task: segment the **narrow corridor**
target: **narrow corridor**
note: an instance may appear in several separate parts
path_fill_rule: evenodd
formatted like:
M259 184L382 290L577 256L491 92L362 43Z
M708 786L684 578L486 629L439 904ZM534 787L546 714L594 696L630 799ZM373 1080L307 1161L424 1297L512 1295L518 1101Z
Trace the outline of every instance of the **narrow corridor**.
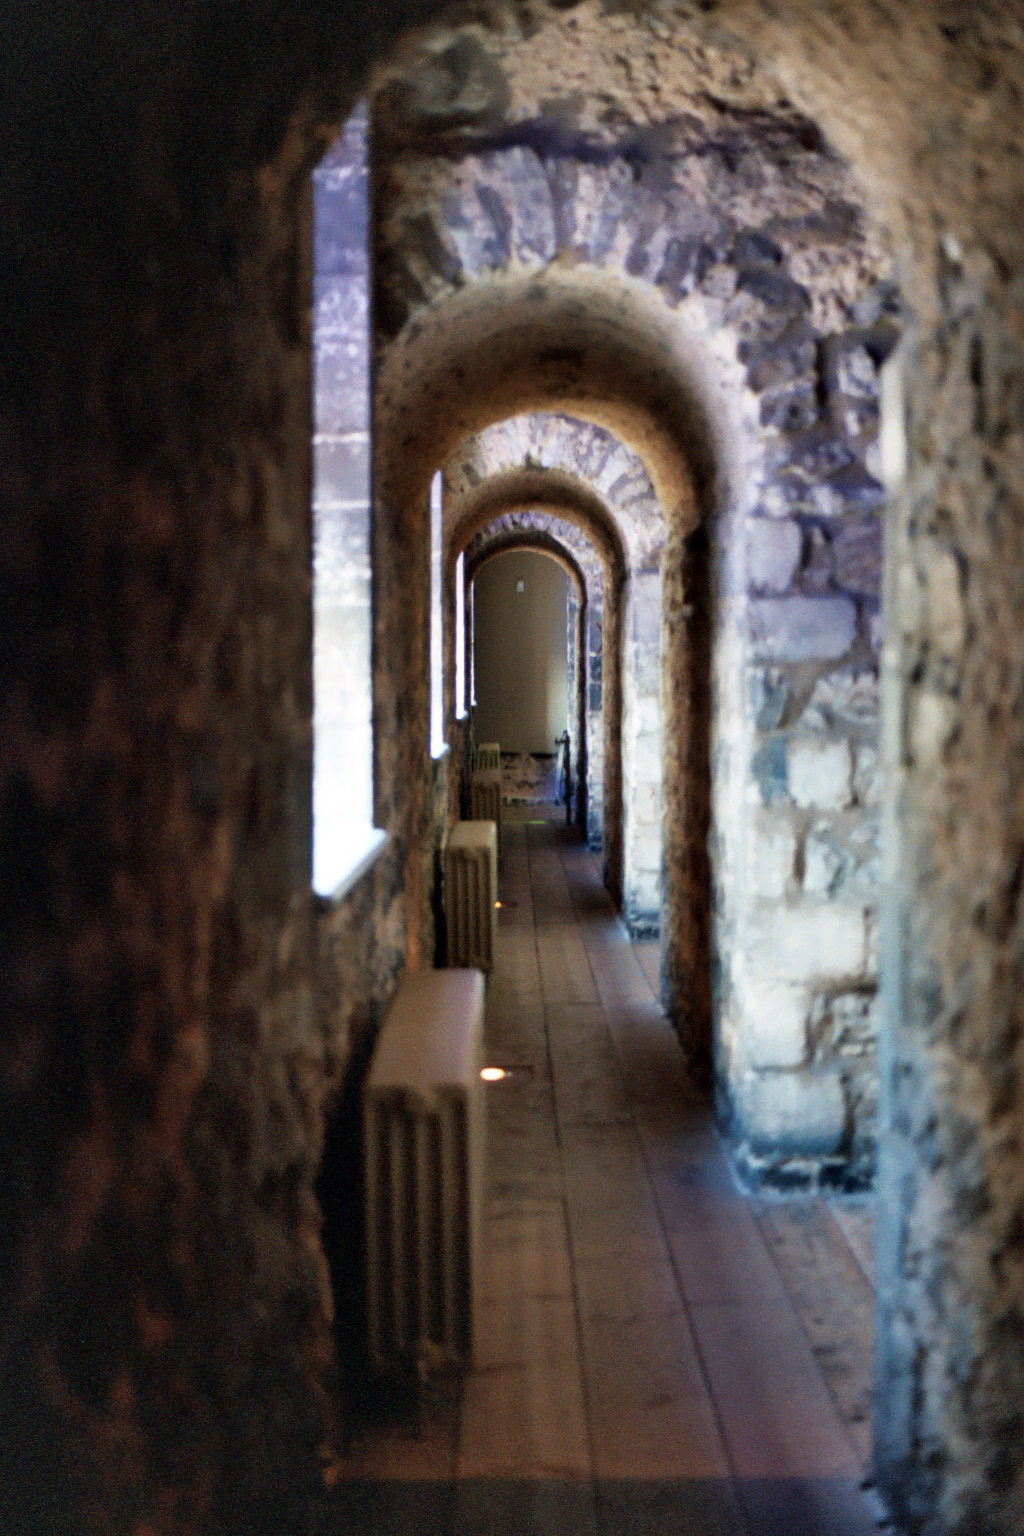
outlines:
M601 885L598 862L548 808L525 806L508 815L502 858L500 943L487 1001L488 1059L509 1074L489 1089L489 1200L482 1346L477 1369L461 1383L430 1384L418 1438L408 1420L357 1434L336 1488L338 1532L634 1536L819 1536L866 1536L877 1529L878 1512L861 1486L869 1450L872 1319L870 1215L865 1205L749 1200L737 1190L708 1111L687 1091L677 1045L654 997L652 946L632 946Z

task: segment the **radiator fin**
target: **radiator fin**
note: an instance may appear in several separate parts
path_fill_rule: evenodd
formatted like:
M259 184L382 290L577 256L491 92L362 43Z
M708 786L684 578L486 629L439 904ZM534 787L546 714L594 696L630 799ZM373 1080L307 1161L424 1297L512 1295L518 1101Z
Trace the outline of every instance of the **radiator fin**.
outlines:
M475 821L489 820L494 822L497 828L498 846L500 850L502 806L501 770L478 769L472 775L470 783L470 803L471 819Z

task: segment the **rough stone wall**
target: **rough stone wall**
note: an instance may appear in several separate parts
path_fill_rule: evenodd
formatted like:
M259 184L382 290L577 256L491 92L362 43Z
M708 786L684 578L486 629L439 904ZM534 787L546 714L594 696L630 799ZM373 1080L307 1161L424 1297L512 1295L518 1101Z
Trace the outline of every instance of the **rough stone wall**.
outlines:
M255 168L277 146L295 100L256 51L247 74L273 132L259 145L230 81L211 112L192 113L213 55L179 28L180 16L110 6L98 17L4 19L8 131L1 258L11 279L0 323L4 632L0 839L4 994L0 1123L4 1162L0 1443L0 1527L13 1533L304 1529L335 1412L325 1278L312 1184L319 1158L327 1061L314 1007L310 913L310 219L302 153L262 180ZM171 82L162 69L177 48L190 65Z
M899 1522L910 1532L1010 1532L1024 1521L1024 1474L1019 1407L1024 1329L1024 1159L1021 1154L1022 755L1020 730L1022 595L1017 577L1024 554L1024 337L1006 328L1006 303L1019 304L1021 277L1007 285L992 257L947 235L937 253L941 306L936 327L918 331L887 382L885 406L890 514L887 536L885 759L887 898L883 911L883 1125L879 1243L880 1286L876 1456Z
M588 605L585 595L570 582L566 599L566 643L569 747L571 756L570 787L572 821L581 836L587 837L590 794L588 781L587 640L586 618Z
M865 321L818 342L813 375L817 392L812 426L778 436L773 456L779 468L746 526L749 644L746 678L756 803L749 830L745 882L751 901L739 939L739 988L750 988L739 1045L745 1071L737 1098L737 1119L749 1135L742 1154L748 1171L796 1184L818 1176L855 1186L873 1177L876 1130L876 913L879 881L878 754L882 487L866 467L877 470L878 370L898 338L890 289L884 285L866 294L853 318ZM821 458L839 466L826 482L821 480Z

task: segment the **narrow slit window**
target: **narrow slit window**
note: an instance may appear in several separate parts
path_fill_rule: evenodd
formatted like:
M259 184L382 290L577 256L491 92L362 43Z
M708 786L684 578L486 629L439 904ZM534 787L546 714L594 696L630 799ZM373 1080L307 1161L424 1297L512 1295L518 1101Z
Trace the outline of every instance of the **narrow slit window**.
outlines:
M361 102L313 176L314 303L314 383L313 494L314 574L313 887L321 896L337 895L359 873L384 837L373 825L372 625L371 592L369 189L366 104Z
M470 634L469 659L469 701L471 709L477 706L476 686L476 656L475 633L475 582L471 582L469 590L469 630Z
M442 476L439 471L432 479L430 495L430 579L431 590L430 611L430 729L431 753L434 758L440 757L445 750L444 723L442 581Z
M466 601L465 582L465 556L463 551L457 558L455 569L455 712L457 719L464 719L467 713L466 700L466 649L465 606Z

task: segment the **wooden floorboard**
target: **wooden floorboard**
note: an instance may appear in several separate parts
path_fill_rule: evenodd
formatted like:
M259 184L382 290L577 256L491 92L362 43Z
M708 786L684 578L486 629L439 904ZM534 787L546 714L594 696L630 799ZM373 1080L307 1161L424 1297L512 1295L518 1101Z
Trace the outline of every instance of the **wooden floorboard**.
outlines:
M861 1269L871 1289L875 1290L875 1235L876 1219L873 1201L868 1197L847 1198L830 1199L829 1207L833 1217L843 1234Z
M681 1052L658 1003L658 946L632 944L601 883L599 860L533 807L508 816L502 833L498 948L487 991L486 1051L509 1075L487 1090L489 1151L481 1339L478 1361L461 1385L445 1377L427 1388L419 1439L409 1412L361 1431L340 1468L331 1536L507 1536L867 1536L878 1524L860 1486L869 1439L872 1230L868 1205L752 1201L739 1189L711 1116L686 1081Z
M840 1417L857 1452L860 1466L866 1470L871 1454L871 1412L874 1363L872 1329L875 1296L826 1203L816 1199L805 1203L783 1202L763 1203L757 1217L780 1271L785 1286Z
M633 941L638 962L656 999L660 995L660 943L656 940Z

